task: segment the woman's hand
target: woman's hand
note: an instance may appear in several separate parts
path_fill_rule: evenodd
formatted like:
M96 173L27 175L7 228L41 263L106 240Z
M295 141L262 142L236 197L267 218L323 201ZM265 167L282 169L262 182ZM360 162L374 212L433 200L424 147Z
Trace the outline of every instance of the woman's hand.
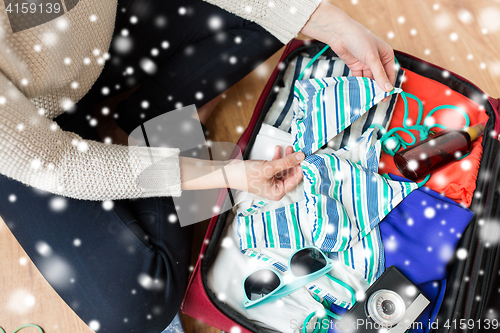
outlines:
M306 156L301 152L294 153L291 146L287 147L285 152L286 156L281 159L281 147L276 145L272 161L265 161L253 160L245 161L246 177L246 187L245 191L255 194L270 200L279 201L287 193L294 189L302 179L303 174L300 164Z
M309 37L328 44L332 49L348 66L351 69L353 76L362 76L374 79L383 90L389 92L393 89L393 85L395 81L395 62L393 49L386 43L372 33L362 25L351 18L338 8L323 0L301 31L301 33Z

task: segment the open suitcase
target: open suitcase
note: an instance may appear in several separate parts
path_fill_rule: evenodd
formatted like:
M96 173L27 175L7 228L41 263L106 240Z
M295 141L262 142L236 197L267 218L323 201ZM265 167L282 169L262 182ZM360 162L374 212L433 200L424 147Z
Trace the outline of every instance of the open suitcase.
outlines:
M489 226L487 232L496 234L487 238L500 239L500 228L490 227L495 223L484 223L497 220L500 216L500 209L497 205L500 192L500 157L499 153L500 145L497 136L485 135L482 143L483 152L478 175L475 194L470 209L476 214L461 237L457 248L465 248L468 252L467 260L452 259L448 266L448 276L444 298L436 320L438 324L430 329L435 332L474 332L491 329L495 331L499 329L498 317L500 310L500 299L497 295L500 291L500 262L497 258L500 242L487 242L483 240L485 226ZM250 321L219 299L207 284L207 273L220 247L221 239L229 212L225 212L211 219L200 254L189 283L182 306L183 312L208 324L228 332L264 332L268 330ZM497 120L500 108L500 100L485 96L481 90L469 81L453 73L442 75L443 69L401 52L396 52L396 56L402 67L443 84L452 90L482 105L489 117L486 127L485 133L500 133L500 121ZM275 69L258 102L248 127L238 142L244 158L248 158L250 149L254 143L267 111L277 96L273 88L283 75L282 65ZM313 55L323 48L324 44L317 42L307 43L295 40L287 45L280 61L286 67L290 58L307 49ZM220 190L218 204L222 206L223 200L229 200L227 190Z

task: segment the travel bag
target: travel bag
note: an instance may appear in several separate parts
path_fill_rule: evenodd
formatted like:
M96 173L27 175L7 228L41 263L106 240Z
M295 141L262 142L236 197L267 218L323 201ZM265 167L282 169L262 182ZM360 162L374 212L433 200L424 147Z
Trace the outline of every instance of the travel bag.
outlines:
M500 124L498 117L500 106L500 100L487 96L476 86L460 76L410 55L395 51L396 56L402 68L435 81L482 106L489 118L486 125L484 140L482 141L483 151L475 190L470 208L474 213L474 217L461 236L457 248L462 251L460 256L455 255L448 265L448 276L442 304L432 325L429 325L432 332L475 332L499 328L500 301L498 297L500 290L500 263L497 256L500 246L500 209L497 204L500 192L500 146L499 142ZM198 259L191 276L182 306L182 311L188 315L224 331L235 333L244 332L266 332L273 331L247 319L218 297L207 284L207 273L212 266L220 248L228 222L232 222L231 211L212 216ZM238 142L238 146L243 153L243 158L247 159L268 111L276 98L279 86L285 71L291 59L304 52L312 56L318 53L326 45L319 42L307 42L294 40L287 45L278 65L272 74L261 95L249 124ZM228 191L224 189L219 192L217 204L222 207L225 201L229 199ZM326 54L332 55L334 51L328 50Z

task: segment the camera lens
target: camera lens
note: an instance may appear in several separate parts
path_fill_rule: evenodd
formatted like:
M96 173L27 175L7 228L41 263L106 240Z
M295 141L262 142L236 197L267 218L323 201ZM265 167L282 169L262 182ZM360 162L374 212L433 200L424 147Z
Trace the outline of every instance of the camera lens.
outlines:
M388 315L392 315L395 311L396 307L394 303L390 300L384 300L381 305L384 314Z
M401 296L392 290L381 289L370 295L366 304L366 308L367 316L375 322L383 327L390 328L396 325L403 319L406 309L405 304Z

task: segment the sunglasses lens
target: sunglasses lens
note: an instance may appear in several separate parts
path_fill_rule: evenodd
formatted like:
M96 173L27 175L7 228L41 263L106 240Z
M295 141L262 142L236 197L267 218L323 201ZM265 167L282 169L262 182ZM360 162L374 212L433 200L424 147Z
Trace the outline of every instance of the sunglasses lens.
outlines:
M251 301L259 299L267 295L278 288L280 285L280 280L276 273L270 270L266 269L262 269L253 273L246 278L244 285L245 291L247 298Z
M310 248L306 248L295 253L290 262L291 268L292 273L296 276L305 276L311 274L320 270L326 266L327 262L325 257L319 250Z

